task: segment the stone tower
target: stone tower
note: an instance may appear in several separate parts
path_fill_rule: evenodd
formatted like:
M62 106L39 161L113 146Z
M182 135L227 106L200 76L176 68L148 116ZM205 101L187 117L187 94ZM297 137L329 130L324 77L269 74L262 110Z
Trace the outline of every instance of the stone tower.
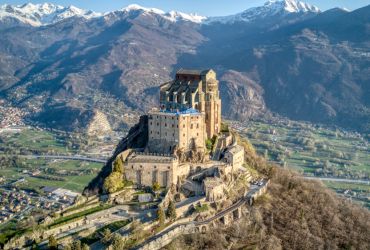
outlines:
M194 70L186 70L182 69L177 72L174 80L161 85L160 90L160 106L161 110L176 111L182 111L188 109L194 109L205 114L205 121L207 138L212 138L214 135L219 133L221 128L221 100L219 95L218 82L216 78L216 73L211 69L202 71Z

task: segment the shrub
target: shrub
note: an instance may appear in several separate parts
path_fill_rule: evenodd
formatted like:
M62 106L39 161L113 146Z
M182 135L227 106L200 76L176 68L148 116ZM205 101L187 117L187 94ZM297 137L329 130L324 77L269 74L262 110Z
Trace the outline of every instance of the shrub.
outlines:
M159 222L159 223L161 227L164 223L165 219L165 214L163 208L160 206L157 211L157 219Z
M124 183L122 178L122 174L118 172L112 172L105 180L103 185L104 189L107 193L112 193L117 191L123 188L124 187Z
M160 186L158 182L155 182L152 187L153 191L155 192L159 190L160 190Z
M169 203L167 213L167 215L170 219L175 220L177 216L176 214L176 210L175 203L171 200Z

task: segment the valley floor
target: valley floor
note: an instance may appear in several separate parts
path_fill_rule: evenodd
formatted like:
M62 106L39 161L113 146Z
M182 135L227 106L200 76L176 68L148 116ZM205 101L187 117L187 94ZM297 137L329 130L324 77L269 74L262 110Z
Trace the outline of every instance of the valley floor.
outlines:
M370 208L370 186L369 182L370 170L370 143L368 138L356 132L347 131L342 129L334 128L302 122L293 121L281 118L275 118L272 120L251 120L243 122L228 121L231 127L247 138L257 150L258 153L266 158L270 161L278 164L286 168L294 169L307 177L321 179L326 185L334 190L339 194Z

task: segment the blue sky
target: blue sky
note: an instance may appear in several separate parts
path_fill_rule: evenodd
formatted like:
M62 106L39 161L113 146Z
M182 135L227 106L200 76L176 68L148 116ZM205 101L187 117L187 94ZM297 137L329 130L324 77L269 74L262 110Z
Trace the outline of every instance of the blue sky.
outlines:
M250 7L264 5L262 4L268 0L132 0L134 1L128 0L48 0L0 0L0 4L22 4L26 2L38 3L49 2L66 6L70 5L74 5L80 8L94 10L94 11L103 12L119 9L134 3L147 7L153 7L161 9L165 11L176 10L189 13L196 13L201 15L212 16L234 14L242 11ZM370 4L370 0L306 0L305 2L316 5L322 10L324 10L335 7L344 7L353 10Z

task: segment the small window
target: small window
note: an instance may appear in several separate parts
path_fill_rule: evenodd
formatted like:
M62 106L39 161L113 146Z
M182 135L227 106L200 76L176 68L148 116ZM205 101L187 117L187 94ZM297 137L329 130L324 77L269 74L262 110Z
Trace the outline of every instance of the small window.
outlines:
M184 132L183 137L185 137L185 133Z

